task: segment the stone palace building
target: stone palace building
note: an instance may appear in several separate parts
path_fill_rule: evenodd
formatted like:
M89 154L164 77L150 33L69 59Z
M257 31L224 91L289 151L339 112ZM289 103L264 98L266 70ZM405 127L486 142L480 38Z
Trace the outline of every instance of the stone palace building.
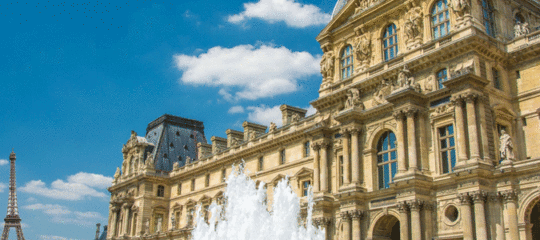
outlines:
M282 127L243 122L243 131L227 129L225 138L214 136L207 143L202 122L168 115L164 115L149 124L144 138L134 132L122 149L123 161L109 190L111 194L107 239L189 239L194 219L194 209L199 203L205 208L213 201L221 202L225 186L224 179L243 158L253 180L267 183L268 202L272 202L272 186L286 176L305 206L308 185L314 188L314 222L325 229L329 240L398 239L404 240L465 239L529 240L540 239L540 27L540 3L533 0L338 0L332 19L316 38L324 54L321 63L322 80L318 98L310 103L318 112L306 117L306 110L282 104Z

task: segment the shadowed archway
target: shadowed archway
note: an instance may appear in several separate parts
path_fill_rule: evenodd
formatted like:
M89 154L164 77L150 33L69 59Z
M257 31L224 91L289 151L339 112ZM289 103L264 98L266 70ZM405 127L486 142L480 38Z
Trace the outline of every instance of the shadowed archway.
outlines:
M379 219L374 227L373 232L373 240L400 240L400 224L399 220L395 217L391 215L387 215Z

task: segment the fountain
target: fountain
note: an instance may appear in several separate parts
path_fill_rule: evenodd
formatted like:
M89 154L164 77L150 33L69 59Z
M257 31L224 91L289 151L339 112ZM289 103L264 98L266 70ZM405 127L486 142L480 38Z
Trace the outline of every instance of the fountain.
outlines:
M300 208L299 199L288 184L288 179L281 180L274 189L274 197L270 213L267 209L266 199L266 191L262 182L257 188L254 181L249 178L241 167L238 171L231 173L226 181L227 187L224 195L226 203L224 208L213 202L209 208L211 215L210 220L206 222L199 206L197 212L195 229L191 232L194 240L289 240L325 240L325 231L313 226L312 219L313 200L310 188L308 198L307 220L304 227L299 218Z

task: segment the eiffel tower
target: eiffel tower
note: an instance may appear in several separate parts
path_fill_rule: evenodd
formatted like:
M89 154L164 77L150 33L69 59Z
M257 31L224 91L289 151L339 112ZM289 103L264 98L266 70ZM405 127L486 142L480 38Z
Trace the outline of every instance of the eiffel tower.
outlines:
M1 240L8 240L10 228L15 228L17 235L17 240L23 240L25 239L23 235L21 224L21 219L18 212L18 208L16 190L16 185L15 164L16 156L12 149L9 159L10 159L10 181L8 206L7 211L7 215L5 219L4 218L5 223L4 228L2 235Z

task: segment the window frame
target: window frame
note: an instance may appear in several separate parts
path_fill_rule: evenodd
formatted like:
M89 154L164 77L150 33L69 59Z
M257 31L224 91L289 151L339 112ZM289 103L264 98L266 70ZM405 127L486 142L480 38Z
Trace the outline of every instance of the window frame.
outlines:
M378 190L390 188L389 184L392 183L398 168L397 140L396 136L394 132L390 130L385 130L379 137L377 141L376 156L376 160L378 180ZM389 174L387 183L383 180L385 179L384 166L386 165L390 166L388 168ZM380 144L383 144L386 137L388 137L388 150L381 150L384 149ZM391 139L393 134L394 144L393 142L394 147L392 148ZM388 157L388 161L384 161L384 157L386 154ZM392 158L392 153L395 153L395 158ZM379 161L379 156L384 156L381 157L382 161ZM392 165L395 163L395 170ZM383 171L381 174L381 168L382 167Z
M397 28L395 24L393 23L389 23L385 28L383 34L382 42L383 60L386 62L396 58L399 53L399 47L398 45L399 41ZM393 39L393 43L391 44L387 44L387 40L389 43L391 39ZM394 51L392 58L390 55L390 50ZM390 30L394 32L392 34L387 36Z
M210 185L210 174L206 174L205 177L205 187L209 187Z
M486 29L486 34L487 34L492 37L496 37L495 23L494 16L494 9L492 3L488 0L481 0L482 14L483 24Z
M341 53L340 56L340 68L341 80L344 80L349 78L353 76L354 74L354 67L353 49L352 45L348 44L343 48ZM347 63L346 65L344 64Z
M311 148L310 150L311 144L309 140L305 142L304 143L304 157L309 157L311 154L311 150L310 152Z
M286 163L286 152L285 150L287 149L281 149L280 152L280 165L282 165Z
M158 185L157 188L156 196L159 197L164 197L165 195L165 186L161 185Z
M437 89L443 89L445 88L443 84L442 83L446 81L448 81L448 72L447 68L442 68L435 73L435 77L437 81ZM444 76L441 75L444 74Z
M264 156L260 156L258 159L258 171L263 171L264 169Z
M177 186L177 195L179 195L179 197L182 193L182 182L179 182Z
M441 167L441 173L444 174L453 173L455 166L457 162L456 143L455 129L454 124L447 124L436 128L437 132L438 148L439 156ZM443 128L446 134L442 137L441 131ZM446 163L445 165L444 160L444 156L445 152L447 156ZM443 149L442 141L444 141L446 145ZM452 127L452 132L450 135L449 127ZM454 159L452 163L452 153ZM446 167L447 171L444 171ZM453 140L453 145L451 144Z
M305 180L301 182L302 194L303 198L304 197L308 196L309 192L308 193L309 187L311 184L311 180ZM306 185L307 182L307 187Z
M432 36L434 40L448 35L450 31L451 25L449 11L448 0L439 0L434 3L434 4L431 9L430 14L431 26ZM446 27L446 31L443 35L441 26ZM437 4L441 3L442 1L442 9L439 9L439 5ZM444 19L441 22L440 17L442 15ZM436 35L436 31L438 31L438 35ZM433 22L437 20L437 23Z
M191 181L191 192L195 191L195 189L196 181L195 183L196 179L194 177Z
M495 67L492 67L492 74L493 86L495 89L503 91L503 84L502 84L500 71Z
M226 168L223 168L221 172L221 181L222 183L226 181L227 176L226 172Z

